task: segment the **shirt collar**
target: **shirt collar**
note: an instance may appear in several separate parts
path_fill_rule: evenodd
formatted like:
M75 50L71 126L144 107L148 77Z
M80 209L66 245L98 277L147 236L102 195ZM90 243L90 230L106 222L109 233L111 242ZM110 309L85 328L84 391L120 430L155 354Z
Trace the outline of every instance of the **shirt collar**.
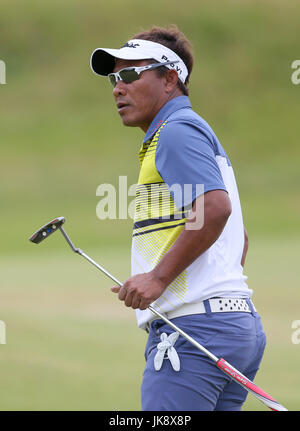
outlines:
M172 99L165 104L160 110L154 118L146 133L144 140L144 143L150 139L162 124L171 114L180 109L185 108L191 108L191 104L189 98L186 96L179 96Z

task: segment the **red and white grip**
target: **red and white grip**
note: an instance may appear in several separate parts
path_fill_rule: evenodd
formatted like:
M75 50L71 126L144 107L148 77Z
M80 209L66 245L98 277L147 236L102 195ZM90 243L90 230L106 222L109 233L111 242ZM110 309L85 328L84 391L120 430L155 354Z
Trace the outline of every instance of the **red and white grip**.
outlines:
M286 411L288 410L284 407L273 398L257 386L251 381L222 358L215 363L223 372L231 377L231 378L242 386L249 392L250 392L257 398L272 410L277 411Z

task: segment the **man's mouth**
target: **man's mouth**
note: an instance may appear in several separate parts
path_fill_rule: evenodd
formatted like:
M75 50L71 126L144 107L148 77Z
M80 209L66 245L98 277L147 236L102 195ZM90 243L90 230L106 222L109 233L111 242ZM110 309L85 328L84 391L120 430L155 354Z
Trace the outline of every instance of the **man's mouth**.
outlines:
M130 105L127 103L123 102L119 102L117 103L118 113L124 112L123 111Z

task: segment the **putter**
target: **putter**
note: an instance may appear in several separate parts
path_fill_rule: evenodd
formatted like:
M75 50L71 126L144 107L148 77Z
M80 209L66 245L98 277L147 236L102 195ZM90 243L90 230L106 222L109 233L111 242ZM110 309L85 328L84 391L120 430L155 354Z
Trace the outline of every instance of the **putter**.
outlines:
M265 392L257 386L250 380L236 369L223 358L219 358L209 351L203 346L178 327L171 321L151 306L147 308L155 315L162 320L181 335L194 346L208 356L211 360L215 362L215 365L233 380L258 399L273 411L287 411L287 409ZM68 235L62 226L65 222L65 217L58 217L42 227L32 235L29 239L32 242L38 244L44 240L54 232L59 230L73 251L83 257L105 274L121 287L124 285L121 282L85 253L80 248L76 248Z

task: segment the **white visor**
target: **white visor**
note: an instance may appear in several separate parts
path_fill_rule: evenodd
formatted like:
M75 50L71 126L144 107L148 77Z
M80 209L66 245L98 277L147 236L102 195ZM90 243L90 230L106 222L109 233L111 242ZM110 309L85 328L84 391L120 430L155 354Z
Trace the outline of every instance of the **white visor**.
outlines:
M115 59L134 60L154 59L159 62L176 61L176 63L167 65L165 67L176 70L179 78L184 84L188 75L188 71L186 66L182 60L176 53L165 46L151 41L139 39L132 39L119 49L96 48L91 55L90 65L93 72L98 75L106 76L110 73L112 73L115 65Z

